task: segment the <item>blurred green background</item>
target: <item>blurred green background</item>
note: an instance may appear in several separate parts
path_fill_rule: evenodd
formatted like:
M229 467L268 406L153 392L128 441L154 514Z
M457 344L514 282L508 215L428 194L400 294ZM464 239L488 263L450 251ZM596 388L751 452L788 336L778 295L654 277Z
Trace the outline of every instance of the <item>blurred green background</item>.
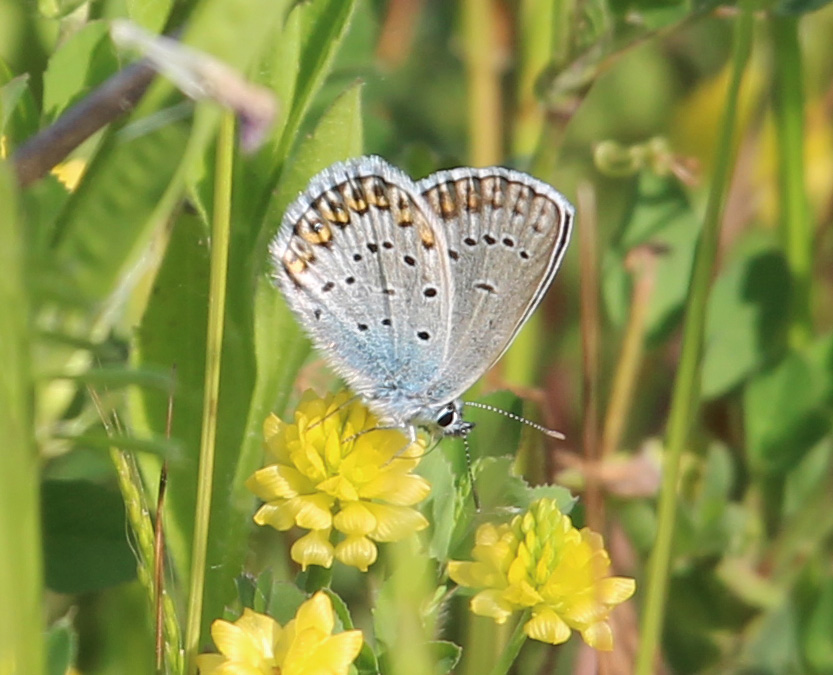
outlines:
M211 229L217 177L214 161L220 113L213 103L193 103L160 77L134 110L112 122L23 187L15 178L24 144L138 56L110 41L108 20L126 17L153 32L175 33L276 94L277 121L256 154L234 156L229 266L216 431L217 449L202 631L226 608L233 617L249 582L261 590L269 550L269 580L292 579L285 541L252 531L253 500L241 483L260 463L260 427L268 411L287 412L305 386L334 387L266 277L266 246L285 208L315 171L345 157L378 153L416 178L451 166L500 164L526 171L553 184L578 206L578 231L552 292L502 362L478 387L477 395L508 388L499 403L565 432L568 441L553 443L518 430L471 435L475 454L536 484L560 483L580 497L572 517L604 533L617 573L637 577L637 596L614 614L617 650L598 665L606 673L646 672L833 673L833 273L833 5L818 0L720 4L703 0L458 0L244 0L0 0L0 237L4 432L8 446L0 458L0 672L146 673L152 666L147 527L161 458L170 461L166 521L173 603L183 620L190 568L204 391ZM462 599L440 608L434 636L464 645L457 673L481 673L474 653L507 637L467 616ZM529 643L515 666L518 673L589 672L588 656L575 639L561 649ZM375 579L337 571L335 586L369 626L374 593L397 562L393 556ZM648 566L657 536L661 477L673 476L668 560ZM715 225L714 265L703 243L705 314L692 312L694 252L711 223ZM694 395L687 406L673 387L689 354ZM662 625L657 666L652 663L647 614ZM170 388L175 389L172 438L165 441L165 418ZM459 448L449 443L447 471L460 475ZM667 430L675 414L685 429L676 446ZM702 341L702 351L687 347L684 326ZM649 584L667 578L668 594L651 595Z

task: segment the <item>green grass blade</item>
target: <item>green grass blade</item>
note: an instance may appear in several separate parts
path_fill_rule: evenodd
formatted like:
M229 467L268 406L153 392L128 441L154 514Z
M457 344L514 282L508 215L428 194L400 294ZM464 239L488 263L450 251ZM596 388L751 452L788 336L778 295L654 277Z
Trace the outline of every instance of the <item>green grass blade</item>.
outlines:
M224 326L230 226L233 157L234 153L234 119L232 113L226 113L222 122L218 141L214 208L211 246L210 287L206 368L197 496L185 644L187 672L196 673L196 657L199 647L209 525L213 484L215 445L217 429L217 409Z
M0 276L0 302L3 308L3 319L0 323L0 360L4 365L0 379L0 431L3 435L4 449L0 456L0 551L0 596L3 600L0 610L0 670L38 675L44 671L44 648L42 616L42 570L39 491L39 462L32 433L29 303L26 290L23 262L22 228L18 216L14 179L5 162L0 167L0 265L4 273Z
M636 668L637 674L646 675L654 671L654 658L660 643L665 607L677 502L677 486L681 456L688 440L692 422L699 411L700 371L707 304L716 259L722 214L734 160L735 129L739 94L753 38L753 18L747 2L735 22L731 82L721 121L718 146L721 150L712 177L703 228L696 252L690 292L687 304L679 369L675 380L668 425L666 454L659 506L659 521L657 535L648 570L648 585L641 626L641 639Z
M798 18L773 16L770 20L770 25L773 54L774 82L772 103L776 127L779 161L778 165L782 235L784 248L792 278L791 322L789 336L792 348L800 348L806 345L812 333L811 306L811 293L813 266L813 234L805 183L803 79L801 53L798 37Z

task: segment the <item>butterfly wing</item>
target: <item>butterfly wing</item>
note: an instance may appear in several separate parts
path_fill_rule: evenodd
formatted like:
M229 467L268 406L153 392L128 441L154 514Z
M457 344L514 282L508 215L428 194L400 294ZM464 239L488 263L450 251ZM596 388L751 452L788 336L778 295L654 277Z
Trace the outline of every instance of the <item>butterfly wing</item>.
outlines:
M354 391L364 396L375 410L394 423L408 423L415 412L407 407L410 398L424 389L426 380L447 360L450 347L452 287L444 229L409 177L377 157L367 157L334 165L313 178L307 190L287 209L279 232L270 246L275 281L317 348Z
M481 169L463 168L438 172L418 182L417 187L444 225L450 263L455 285L451 316L451 350L432 387L445 400L457 398L500 358L543 297L557 272L569 242L574 218L574 208L561 194L547 184L520 172L497 167Z

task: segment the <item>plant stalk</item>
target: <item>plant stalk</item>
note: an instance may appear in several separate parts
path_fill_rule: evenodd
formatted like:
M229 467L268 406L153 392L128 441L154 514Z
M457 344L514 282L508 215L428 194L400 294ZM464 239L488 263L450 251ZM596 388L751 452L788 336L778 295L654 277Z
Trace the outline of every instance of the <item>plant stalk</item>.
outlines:
M203 415L195 522L190 579L190 589L185 641L187 672L196 674L196 657L200 644L200 629L205 577L205 572L217 426L217 404L219 393L228 265L234 138L234 117L232 112L224 112L220 126L217 145L214 208L212 229L210 268L209 309L207 333L206 366Z
M518 621L513 632L505 646L503 651L495 664L494 668L490 671L490 675L506 675L519 655L521 649L527 638L523 629L531 614L530 610L526 610L521 616Z
M664 617L677 503L677 487L681 457L689 438L692 422L699 410L700 370L707 304L718 248L721 218L734 162L735 131L739 95L753 37L753 16L748 2L743 2L734 27L731 82L718 136L719 151L710 187L703 228L696 251L683 331L680 363L674 385L668 427L664 470L660 496L657 537L648 568L648 585L641 627L641 638L635 672L639 675L648 675L654 671L654 661L660 642Z
M773 16L770 20L770 30L773 53L774 82L772 102L777 137L781 225L785 252L792 279L789 337L790 346L799 349L807 344L812 334L811 302L813 248L813 235L805 185L803 74L800 45L798 39L798 17Z

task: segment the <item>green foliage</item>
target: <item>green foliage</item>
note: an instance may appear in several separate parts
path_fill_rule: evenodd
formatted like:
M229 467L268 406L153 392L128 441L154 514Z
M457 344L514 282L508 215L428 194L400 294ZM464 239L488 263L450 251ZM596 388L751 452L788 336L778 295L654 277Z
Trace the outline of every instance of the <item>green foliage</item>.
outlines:
M8 447L0 455L0 550L16 552L0 562L0 672L12 653L25 672L151 672L154 605L147 547L152 546L146 509L155 510L160 467L166 463L166 640L184 623L192 566L206 373L211 253L216 184L231 183L230 245L200 650L210 647L209 625L251 607L286 624L313 590L323 587L333 603L337 630L362 629L366 641L353 667L356 674L483 672L497 664L512 629L475 617L445 572L449 560L469 560L478 525L506 521L538 499L553 498L578 524L602 522L618 572L639 578L634 614L646 616L648 584L668 581L660 602L661 658L669 672L829 673L833 668L833 584L829 562L833 543L833 290L829 212L833 171L823 97L833 77L833 8L828 0L721 4L706 0L597 0L585 3L531 0L508 3L492 18L493 63L474 60L462 26L472 3L362 3L355 0L189 0L40 0L21 12L12 0L0 0L0 349L3 367L0 424ZM298 570L289 553L297 536L254 526L256 501L243 482L262 465L264 421L272 411L288 421L304 388L335 388L270 278L266 251L287 207L317 171L348 157L379 153L417 178L481 155L484 147L512 148L492 161L532 171L580 204L578 229L596 225L594 241L575 243L549 297L500 369L478 386L473 400L558 427L568 439L555 442L509 418L469 406L471 466L462 439L446 439L423 456L418 471L432 486L420 507L430 526L416 538L380 546L380 557L366 575L347 568ZM155 33L165 31L238 71L276 97L276 120L254 155L237 154L227 177L214 165L220 113L214 101L191 101L160 76L136 107L77 146L68 159L84 169L79 183L66 186L63 171L18 190L13 181L16 152L138 56L116 49L108 32L111 18L128 18ZM669 416L683 410L673 384L682 371L693 374L677 482L659 487L672 462L665 441ZM554 656L549 645L521 650L514 672L572 672L584 659L574 643ZM731 41L751 11L771 30L756 32L756 45L770 49L771 70L759 59L730 61ZM593 343L579 321L596 322L600 344L597 387L586 397L583 359ZM696 279L692 271L708 250L706 219L721 225L714 265ZM668 564L647 566L669 515L673 527ZM641 662L653 663L649 638L624 613L615 635L641 634ZM109 457L135 456L140 472L117 479ZM593 286L577 270L599 275L600 317L580 292ZM468 109L485 80L497 95L479 110ZM744 86L726 91L731 63L743 65ZM166 672L182 672L177 644L169 644ZM592 445L592 411L598 411L604 453ZM45 588L62 595L43 612L37 599ZM702 350L680 346L683 331L702 340ZM734 129L733 141L716 147L717 129ZM706 299L704 312L692 311L692 296ZM575 497L558 480L588 491ZM507 382L528 388L502 392Z
M120 494L116 491L84 481L45 481L42 486L42 509L44 544L45 578L47 587L56 592L74 594L103 589L135 578L136 570L135 561L130 544L124 537L125 512Z

